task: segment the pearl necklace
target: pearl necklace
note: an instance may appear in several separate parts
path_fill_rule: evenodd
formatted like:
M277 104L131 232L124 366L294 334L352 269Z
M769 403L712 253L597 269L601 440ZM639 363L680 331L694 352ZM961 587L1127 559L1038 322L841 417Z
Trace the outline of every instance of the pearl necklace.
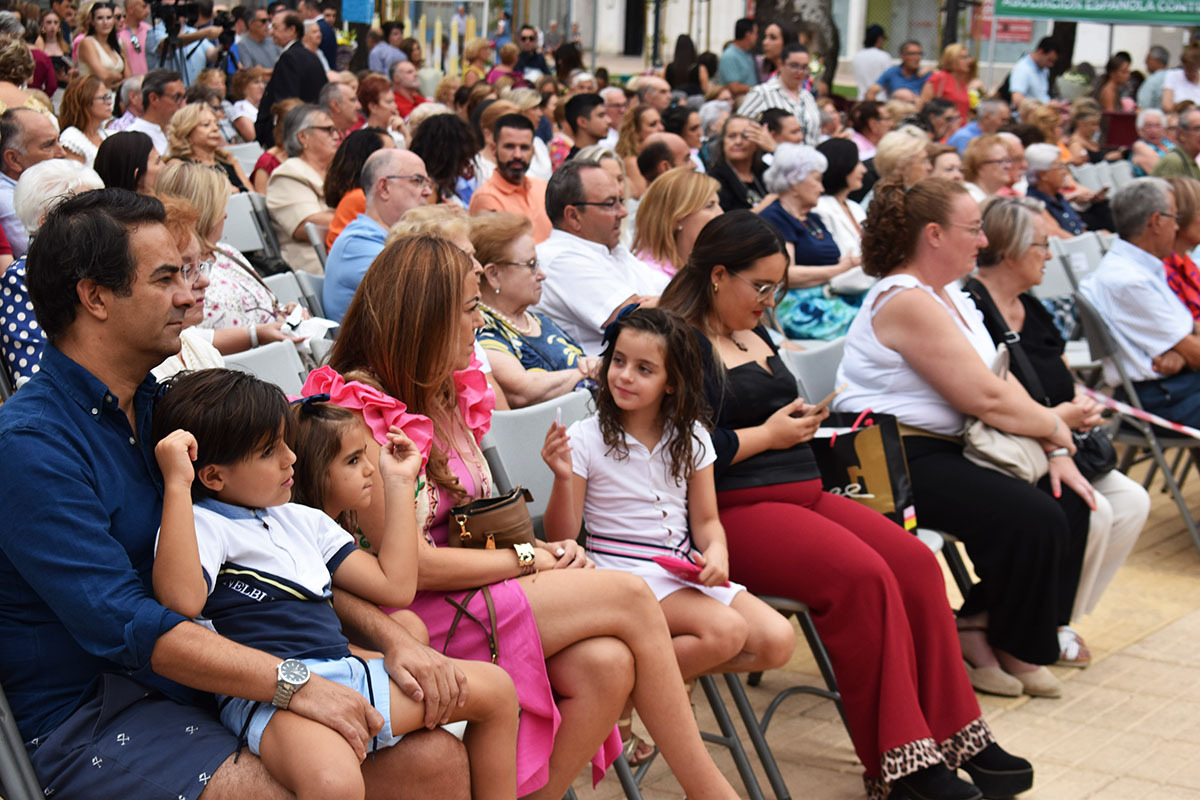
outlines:
M526 324L523 328L517 321L500 311L491 307L481 303L484 308L507 323L519 333L526 336L532 335L534 329L537 323L536 318L527 310L523 312L522 317Z

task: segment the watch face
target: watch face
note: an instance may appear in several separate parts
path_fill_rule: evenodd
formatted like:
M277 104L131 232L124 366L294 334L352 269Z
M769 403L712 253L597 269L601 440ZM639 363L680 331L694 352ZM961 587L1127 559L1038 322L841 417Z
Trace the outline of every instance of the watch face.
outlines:
M306 665L301 661L294 659L286 659L279 667L279 678L284 681L293 685L305 683L309 677L309 671Z

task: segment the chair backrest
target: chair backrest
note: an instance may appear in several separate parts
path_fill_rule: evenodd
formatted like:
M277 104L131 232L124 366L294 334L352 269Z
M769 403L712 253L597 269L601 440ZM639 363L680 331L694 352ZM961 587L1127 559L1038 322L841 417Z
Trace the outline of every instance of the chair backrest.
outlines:
M591 397L588 392L578 391L525 408L506 411L498 411L493 414L490 436L495 445L512 485L521 485L530 490L535 501L529 506L531 516L538 522L544 512L553 484L553 475L541 458L541 446L558 409L562 410L562 424L567 426L591 414Z
M269 343L240 353L224 356L225 363L228 368L248 372L265 381L277 385L288 395L299 395L307 372L292 341L280 341Z
M1131 162L1122 158L1121 160L1109 162L1109 167L1111 178L1113 188L1118 189L1128 184L1134 179L1133 166Z
M244 253L262 251L269 251L269 246L258 224L250 195L246 193L235 193L230 196L227 202L227 216L221 239Z
M323 292L323 287L325 279L323 275L319 276L308 272L301 271L293 273L299 285L311 314L321 317L325 316L322 302Z
M311 314L312 310L308 305L303 288L299 282L299 273L284 272L264 277L263 282L274 293L282 308L293 301L308 308Z
M9 800L43 800L44 795L29 759L10 707L8 703L2 687L0 687L0 795Z
M325 265L327 254L325 243L325 239L329 229L328 226L318 226L311 222L306 222L304 227L307 236L310 243L316 252L322 267Z
M261 145L257 142L251 142L242 144L230 145L225 148L242 168L247 176L251 176L257 161L264 151Z
M1118 353L1118 345L1107 322L1099 312L1080 292L1075 295L1077 312L1091 356L1095 360L1112 364L1118 374L1121 386L1126 394L1126 402L1137 408L1142 408L1138 395Z
M1097 268L1104 255L1100 240L1096 233L1090 231L1068 239L1050 238L1052 252L1056 251L1068 269L1068 273L1074 287L1077 288L1084 277Z
M1105 231L1097 233L1103 253L1107 253L1111 249L1118 237L1115 233Z
M1101 176L1096 168L1096 165L1090 164L1085 164L1077 167L1073 166L1069 169L1078 183L1093 191L1099 191L1103 186Z
M281 257L281 249L272 224L264 196L254 192L247 192L253 210L254 218L263 238L266 243L269 254L276 257Z
M1115 189L1110 163L1106 161L1102 161L1092 165L1101 188Z
M813 345L804 350L780 349L781 356L796 378L801 396L811 403L816 403L835 389L837 371L844 351L845 337L840 337L832 341Z
M1078 288L1069 268L1062 256L1054 255L1047 261L1043 275L1042 282L1032 288L1033 295L1040 299L1046 299L1072 295Z

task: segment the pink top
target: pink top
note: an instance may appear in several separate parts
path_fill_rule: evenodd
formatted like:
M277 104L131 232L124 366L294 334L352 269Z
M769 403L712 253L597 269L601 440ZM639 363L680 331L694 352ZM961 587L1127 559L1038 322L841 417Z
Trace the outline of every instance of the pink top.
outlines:
M659 261L647 250L641 250L635 254L636 258L645 264L669 277L674 277L677 271L674 265L665 261Z

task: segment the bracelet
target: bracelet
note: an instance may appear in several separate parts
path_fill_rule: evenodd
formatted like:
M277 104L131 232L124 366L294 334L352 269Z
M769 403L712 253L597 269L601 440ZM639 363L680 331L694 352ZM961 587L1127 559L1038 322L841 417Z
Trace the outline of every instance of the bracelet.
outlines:
M1053 416L1054 422L1054 426L1048 438L1052 437L1058 433L1060 426L1060 421L1058 416L1055 413Z
M517 556L518 564L521 569L521 575L527 575L532 574L535 570L536 557L533 546L525 543L519 543L512 546Z
M259 340L256 325L252 325L247 328L249 334L250 346L251 349L255 348L259 346Z
M1060 447L1046 453L1046 458L1067 457L1071 457L1070 451L1064 447Z

